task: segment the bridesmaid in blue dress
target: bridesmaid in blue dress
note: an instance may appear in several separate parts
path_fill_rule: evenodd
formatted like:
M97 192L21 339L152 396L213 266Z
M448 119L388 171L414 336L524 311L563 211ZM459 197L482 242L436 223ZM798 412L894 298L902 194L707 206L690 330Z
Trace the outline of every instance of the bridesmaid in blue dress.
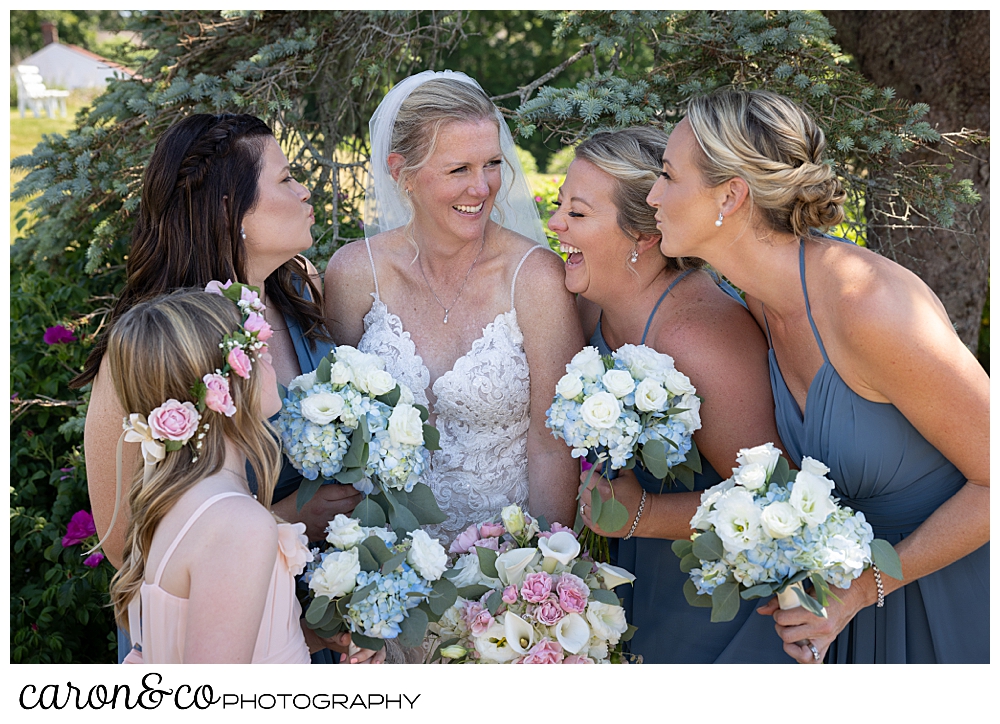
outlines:
M802 608L782 611L773 600L760 611L772 614L786 651L801 663L972 663L989 661L989 378L953 330L942 303L920 279L894 262L851 244L812 232L841 222L844 194L830 167L823 163L824 134L800 108L786 98L764 91L725 91L691 100L686 118L674 129L663 157L663 173L648 197L663 232L663 253L702 257L745 291L747 306L770 336L769 361L778 428L788 456L797 464L807 455L827 464L842 502L864 513L876 535L893 543L902 561L903 582L869 569L828 606L828 619L818 618Z
M202 287L212 280L238 280L260 287L273 333L268 349L280 384L286 385L301 372L311 371L332 344L325 326L318 273L300 253L311 246L313 217L309 191L290 176L288 162L267 125L254 116L234 114L195 114L175 124L159 138L144 175L141 203L129 253L126 284L112 312L107 328L133 304L179 287ZM89 357L84 371L73 384L94 383L85 429L85 449L90 498L98 531L106 538L102 547L112 565L120 565L127 510L120 511L113 530L109 531L116 500L116 447L124 414L102 363L106 342L102 336ZM322 538L327 522L338 513L349 513L361 499L351 486L327 485L300 511L295 510L295 494L301 479L287 459L271 507L284 520L305 522L310 539ZM123 446L123 483L128 486L139 459L138 445L129 442ZM127 501L127 489L120 498Z
M667 135L654 129L636 128L593 136L579 146L559 195L559 206L548 225L558 235L566 260L566 287L578 295L580 314L591 344L606 354L626 343L645 344L674 357L677 368L689 376L704 401L700 410L703 426L694 436L703 457L703 472L696 477L696 493L676 484L664 486L638 464L633 471L624 471L611 483L596 475L590 480L607 500L612 484L615 495L629 510L629 522L621 531L604 532L591 521L589 506L582 505L581 516L591 529L617 539L617 564L635 573L634 588L620 587L629 622L639 627L629 646L646 663L794 663L783 651L769 618L753 614L758 602L744 601L737 616L728 623L711 623L710 609L690 607L681 591L687 578L670 546L673 540L691 536L690 520L699 503L701 491L721 481L735 464L738 449L777 440L767 376L767 341L734 290L700 267L698 260L667 258L659 251L660 235L646 197L656 178Z

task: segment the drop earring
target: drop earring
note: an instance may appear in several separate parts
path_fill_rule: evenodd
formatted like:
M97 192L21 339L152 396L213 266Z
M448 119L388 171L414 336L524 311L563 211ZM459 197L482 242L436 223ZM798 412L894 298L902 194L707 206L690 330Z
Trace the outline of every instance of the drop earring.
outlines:
M639 255L636 247L634 246L631 252L629 259L630 263L634 264L638 261Z
M240 231L240 236L242 240L246 240L246 234L245 230L243 226L241 226Z
M718 219L715 222L715 226L720 227L722 226L723 222L723 213L720 211Z

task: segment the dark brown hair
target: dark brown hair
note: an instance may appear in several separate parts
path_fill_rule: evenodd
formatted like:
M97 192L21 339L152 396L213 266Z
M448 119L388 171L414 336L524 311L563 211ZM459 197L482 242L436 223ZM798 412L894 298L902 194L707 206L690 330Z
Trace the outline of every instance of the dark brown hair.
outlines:
M261 119L247 114L195 114L171 126L160 137L145 170L140 207L128 255L125 285L110 315L109 328L126 311L139 302L179 288L205 286L210 280L247 282L247 251L240 232L245 215L254 209L259 197L258 185L267 138L274 135ZM267 302L299 323L311 345L317 340L332 341L325 327L317 289L309 277L303 259L295 257L278 268L265 281ZM99 338L86 363L83 372L70 382L77 388L95 379L107 346L107 332ZM302 281L298 291L293 280L297 276ZM302 295L306 285L312 298Z

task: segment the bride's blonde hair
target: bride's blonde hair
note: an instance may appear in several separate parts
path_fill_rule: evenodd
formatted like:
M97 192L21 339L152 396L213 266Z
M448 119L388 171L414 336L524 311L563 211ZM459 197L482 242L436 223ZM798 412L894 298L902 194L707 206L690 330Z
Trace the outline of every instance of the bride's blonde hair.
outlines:
M224 351L219 347L223 337L240 327L242 317L236 305L227 298L197 290L183 290L135 305L120 317L110 332L106 356L108 371L124 411L146 415L169 399L198 403L191 390L205 375L225 367ZM194 438L179 449L167 452L145 484L141 468L134 476L128 496L130 512L125 541L123 565L112 580L109 592L119 626L128 630L127 607L144 580L147 557L156 528L182 495L203 479L222 470L226 456L226 438L246 456L258 480L258 500L268 507L280 469L281 451L270 424L261 419L262 384L257 370L252 371L248 379L229 373L230 392L236 411L231 418L206 408L202 413L202 425L209 423L198 448Z

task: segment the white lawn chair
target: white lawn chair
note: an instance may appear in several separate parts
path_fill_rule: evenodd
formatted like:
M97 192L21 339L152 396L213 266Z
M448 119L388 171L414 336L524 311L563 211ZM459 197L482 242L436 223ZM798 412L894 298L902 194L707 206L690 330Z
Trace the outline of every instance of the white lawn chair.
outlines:
M56 117L57 108L65 118L67 114L66 99L70 92L63 90L54 90L46 88L37 66L20 65L15 68L15 77L18 93L18 109L21 117L24 117L26 109L30 109L36 118L40 115L39 111L44 108L46 115L52 118Z

